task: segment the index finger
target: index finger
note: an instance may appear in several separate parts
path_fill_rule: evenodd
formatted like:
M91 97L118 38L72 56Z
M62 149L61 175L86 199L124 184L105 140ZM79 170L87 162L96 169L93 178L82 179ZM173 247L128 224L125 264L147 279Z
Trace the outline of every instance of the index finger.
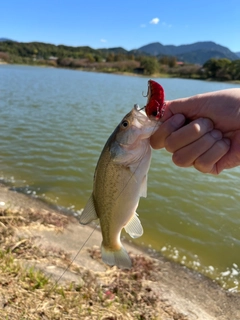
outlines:
M173 132L177 130L183 126L185 122L185 117L181 114L176 114L171 117L160 125L158 129L150 138L150 143L152 147L152 148L157 149L163 148L165 145L165 141L168 136Z

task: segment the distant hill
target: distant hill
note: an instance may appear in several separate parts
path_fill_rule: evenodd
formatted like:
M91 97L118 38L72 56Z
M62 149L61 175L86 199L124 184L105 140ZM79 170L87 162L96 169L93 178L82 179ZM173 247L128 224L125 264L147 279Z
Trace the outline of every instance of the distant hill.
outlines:
M24 58L32 58L33 56L38 59L47 59L52 56L60 58L71 58L76 59L89 58L96 59L96 61L100 61L104 59L107 59L109 54L116 55L116 61L132 59L132 55L136 56L142 56L144 55L160 57L165 56L172 56L176 57L178 61L182 61L188 63L198 64L202 65L211 58L221 59L219 58L226 58L232 61L240 59L240 52L235 53L231 51L226 47L220 45L210 41L199 42L177 46L173 45L164 45L159 42L151 43L134 50L128 51L121 47L107 48L94 49L88 46L82 46L76 47L63 45L59 45L37 42L31 42L27 43L14 41L3 37L0 40L0 52L5 52L12 55Z
M0 42L11 41L12 41L12 40L5 38L0 38Z
M107 53L122 54L128 54L128 51L121 47L117 47L115 48L111 48L105 49L107 48L100 49L102 48L98 49L97 50L103 53Z
M176 46L174 45L163 45L159 42L153 43L143 46L138 49L134 50L134 53L142 53L155 56L175 56L179 60L190 63L195 63L202 64L211 58L226 58L230 60L235 60L239 59L239 56L231 51L227 48L210 41L206 42L197 42L192 44Z

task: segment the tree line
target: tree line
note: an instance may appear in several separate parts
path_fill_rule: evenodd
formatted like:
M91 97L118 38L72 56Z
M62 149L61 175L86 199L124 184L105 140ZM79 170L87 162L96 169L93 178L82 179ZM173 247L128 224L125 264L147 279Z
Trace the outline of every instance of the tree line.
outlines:
M10 41L4 41L0 43L0 60L7 62L5 63L39 65L46 65L55 67L59 67L106 72L125 72L136 73L146 75L152 75L156 74L165 75L172 77L190 78L197 79L213 79L223 81L233 81L240 80L240 60L233 61L226 59L209 59L203 66L178 62L176 58L171 56L164 56L156 57L144 55L138 52L129 52L121 48L103 49L93 49L89 47L73 47L62 45L56 45L37 42L25 43Z

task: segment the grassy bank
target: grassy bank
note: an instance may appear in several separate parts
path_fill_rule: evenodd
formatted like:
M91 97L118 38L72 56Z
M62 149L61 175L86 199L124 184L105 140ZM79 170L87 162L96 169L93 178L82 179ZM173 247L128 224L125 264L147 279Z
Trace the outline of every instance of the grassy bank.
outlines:
M31 211L17 211L1 210L0 215L0 239L1 243L0 258L0 318L21 320L30 319L130 319L164 319L160 314L172 314L174 320L183 320L188 319L162 303L160 297L156 295L148 284L148 281L154 280L158 271L158 266L150 258L140 257L134 260L134 265L131 271L124 272L114 268L102 273L95 273L84 268L79 267L72 263L69 255L62 250L39 247L34 243L34 235L31 237L19 236L16 231L28 227L41 227L52 228L61 233L68 223L68 218L52 213L43 213ZM61 268L62 274L66 268L78 276L79 282L59 284L61 276L56 280L39 269L42 262L52 268L56 267ZM99 248L94 248L88 251L92 259L100 260L100 253Z

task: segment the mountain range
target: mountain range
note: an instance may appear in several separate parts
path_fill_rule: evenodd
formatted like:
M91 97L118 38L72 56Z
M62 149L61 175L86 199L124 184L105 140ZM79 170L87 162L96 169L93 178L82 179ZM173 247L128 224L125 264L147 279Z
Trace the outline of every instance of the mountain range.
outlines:
M117 54L121 54L146 55L159 57L166 56L172 56L176 57L178 61L181 61L187 63L199 64L202 65L207 61L212 58L220 59L221 58L225 58L231 60L231 61L240 59L240 52L231 52L228 48L211 41L205 41L203 42L198 42L191 44L181 45L177 46L173 45L164 45L159 42L151 43L134 50L128 51L121 47L111 48L97 49L100 51L105 53L109 52Z
M132 50L128 51L121 47L113 48L92 49L89 47L77 47L80 48L88 48L92 51L100 52L104 53L125 54L132 54L137 56L142 55L154 56L158 57L167 56L172 56L176 57L178 61L181 61L187 63L199 64L202 65L208 60L212 58L220 59L221 58L225 58L231 60L231 61L240 59L240 52L231 52L228 48L211 41L205 41L203 42L197 42L192 44L178 45L180 46L170 45L164 45L159 42L151 43L143 46L137 49ZM17 42L6 38L0 38L0 42L8 41Z
M158 57L163 56L174 56L180 61L192 63L204 64L208 60L212 58L220 59L221 58L226 58L230 60L236 60L240 58L240 52L236 53L231 51L226 47L220 45L210 41L203 42L198 42L191 44L175 46L176 45L163 45L159 42L151 43L147 45L143 46L136 50L132 51L136 53L144 53L149 55Z

